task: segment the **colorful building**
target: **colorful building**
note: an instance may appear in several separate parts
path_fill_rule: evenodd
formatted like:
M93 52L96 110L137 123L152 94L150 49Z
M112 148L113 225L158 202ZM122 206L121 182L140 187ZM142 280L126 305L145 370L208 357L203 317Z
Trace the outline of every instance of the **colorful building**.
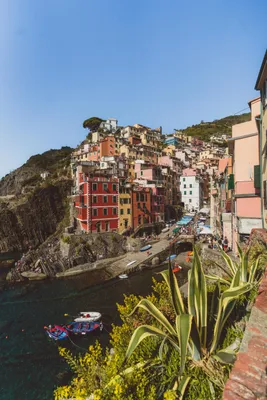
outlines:
M138 226L142 224L151 223L152 221L151 205L152 199L152 193L151 189L139 186L134 186L132 190L132 228L135 230Z
M127 183L119 188L119 232L120 234L131 228L132 228L132 202L131 183Z
M267 162L266 158L267 150L267 50L266 50L260 69L257 79L255 87L256 90L260 91L260 101L261 105L260 114L255 120L260 137L260 168L261 194L261 204L262 226L267 230Z
M77 171L78 175L78 182L79 192L74 197L74 207L76 211L76 219L80 225L81 230L85 232L103 232L118 231L119 225L118 227L119 217L118 213L119 205L119 179L107 174L103 175L97 171L95 172L91 171L89 172L86 167L79 167Z
M232 247L236 252L236 243L241 241L249 236L253 228L262 228L261 211L260 182L259 137L256 120L260 115L260 98L256 98L248 103L251 110L251 119L252 120L232 126L232 138L228 139L229 144L229 148L233 158L233 168L232 189L234 193L234 209L232 210L234 214L233 231L233 240Z

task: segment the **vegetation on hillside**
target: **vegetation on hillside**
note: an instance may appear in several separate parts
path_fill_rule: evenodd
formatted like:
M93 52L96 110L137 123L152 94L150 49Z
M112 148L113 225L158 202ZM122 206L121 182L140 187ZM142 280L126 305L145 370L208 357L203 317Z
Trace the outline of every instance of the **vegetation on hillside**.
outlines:
M98 117L92 117L88 119L86 119L83 123L83 128L88 128L91 132L93 131L97 131L100 125L104 120Z
M193 125L179 131L189 136L196 136L205 141L209 141L211 136L216 136L220 137L224 134L231 137L232 127L233 125L241 123L248 121L251 117L251 113L245 113L243 114L230 116L210 122L205 122L203 121L199 124Z
M215 277L206 277L196 250L194 250L193 266L188 275L188 298L184 299L171 269L162 273L164 282L154 282L153 293L145 298L134 296L125 296L124 305L118 306L122 321L122 326L113 326L111 334L110 349L103 350L98 342L94 346L90 346L88 353L75 357L66 349L60 349L60 353L66 360L75 374L70 386L59 387L55 392L55 399L60 400L68 398L87 399L92 393L94 400L121 400L194 399L211 400L220 398L230 370L230 366L233 362L243 334L241 327L246 316L248 303L253 301L262 271L257 259L249 264L248 252L242 253L240 248L240 264L235 263L225 254L227 273L224 279L218 278L214 285L208 285L208 280Z

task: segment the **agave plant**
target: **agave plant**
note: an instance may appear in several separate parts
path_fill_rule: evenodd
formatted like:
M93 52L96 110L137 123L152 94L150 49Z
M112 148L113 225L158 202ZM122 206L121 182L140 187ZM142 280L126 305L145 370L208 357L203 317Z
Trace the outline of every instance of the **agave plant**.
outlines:
M228 268L226 269L221 267L219 264L215 263L219 268L222 268L225 273L225 278L218 277L217 275L205 275L209 280L218 281L218 280L229 287L234 279L238 285L245 283L257 284L260 278L259 264L261 257L262 256L258 256L256 260L249 266L249 262L248 262L250 247L246 251L242 251L241 247L237 244L240 261L239 263L235 262L221 249L220 250L221 254L225 261Z
M146 310L157 322L157 326L147 325L139 326L134 332L130 340L126 354L126 360L130 357L140 343L147 337L156 337L162 340L159 349L159 356L161 357L163 347L168 344L180 353L180 371L176 387L181 399L190 378L190 373L185 375L186 363L191 367L201 367L210 379L211 394L214 390L213 384L222 388L224 384L224 376L220 363L230 363L234 362L235 352L229 348L218 350L221 334L227 320L231 313L238 298L252 288L252 284L248 282L244 283L240 282L239 272L232 281L229 288L222 293L219 282L217 283L209 310L208 306L207 285L200 258L195 248L192 268L188 273L188 294L187 303L183 299L176 279L169 264L168 270L161 272L170 290L172 302L176 317L174 325L164 316L162 312L147 299L142 299L134 309L131 314L138 308Z

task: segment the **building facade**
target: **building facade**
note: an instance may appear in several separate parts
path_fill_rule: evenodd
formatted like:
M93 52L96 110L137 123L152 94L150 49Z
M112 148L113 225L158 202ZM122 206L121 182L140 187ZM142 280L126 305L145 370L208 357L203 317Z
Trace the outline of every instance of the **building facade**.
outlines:
M183 169L183 173L181 177L181 187L182 201L186 210L189 211L198 211L202 208L203 202L203 198L200 178L195 170L189 168L184 170Z

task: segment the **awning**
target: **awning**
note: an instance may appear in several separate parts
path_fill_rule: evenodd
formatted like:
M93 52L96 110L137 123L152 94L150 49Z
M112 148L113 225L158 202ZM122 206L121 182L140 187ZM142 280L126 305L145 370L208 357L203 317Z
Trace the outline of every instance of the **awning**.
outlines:
M179 232L180 228L178 227L177 227L173 229L173 233L175 233Z

